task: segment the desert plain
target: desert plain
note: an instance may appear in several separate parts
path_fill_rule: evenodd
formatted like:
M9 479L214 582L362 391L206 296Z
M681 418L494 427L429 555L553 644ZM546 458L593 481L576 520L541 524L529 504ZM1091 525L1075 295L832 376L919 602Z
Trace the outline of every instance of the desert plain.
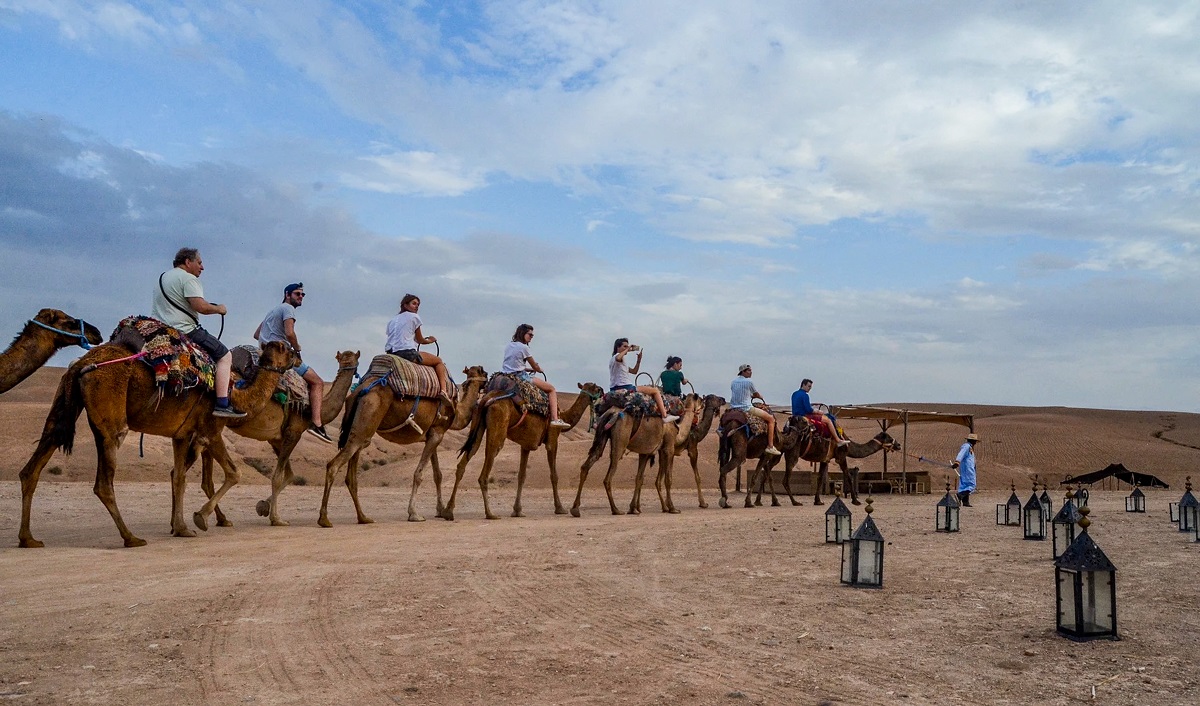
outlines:
M1200 477L1200 415L1187 413L881 402L879 406L975 414L981 486L955 535L934 532L934 509L965 428L948 424L910 425L904 452L889 455L889 469L931 472L935 494L875 494L872 513L886 539L884 588L859 590L839 583L840 548L824 543L824 510L806 496L777 506L742 508L743 493L730 492L733 508L717 508L716 435L706 438L699 453L703 510L686 456L677 458L672 477L677 516L660 512L652 484L643 494L642 514L612 516L601 484L604 462L593 469L583 491L582 518L554 514L545 454L531 454L524 518L483 519L476 458L465 472L454 523L435 518L435 486L428 470L417 496L426 523L404 521L418 449L376 440L364 456L362 501L374 524L359 525L340 476L332 489L330 530L315 525L331 447L306 438L291 459L302 484L285 489L279 507L290 527L271 527L253 508L270 490L259 471L274 462L268 445L226 434L242 479L221 504L234 526L212 527L195 538L170 538L169 442L130 434L121 450L116 496L128 524L149 546L125 550L106 510L91 492L96 459L86 421L79 419L75 454L52 459L33 500L32 530L45 549L16 548L22 494L16 477L37 441L61 369L44 368L0 398L0 419L9 431L0 444L0 701L17 704L570 704L1076 704L1200 704L1200 543L1168 522L1168 503L1182 496L1186 476ZM1058 481L1115 463L1162 478L1171 488L1148 490L1146 515L1123 511L1128 487L1111 483L1091 489L1092 535L1117 567L1119 640L1076 643L1056 635L1051 543L1023 540L1019 528L996 526L994 508L1015 486L1024 501L1035 474L1050 483L1056 509L1064 492ZM591 436L581 426L564 434L557 459L563 500L570 506ZM494 509L512 508L518 453L510 444L498 458L490 492ZM449 493L462 432L453 432L440 447L443 493ZM636 463L629 455L614 479L618 506L628 505ZM878 431L875 421L845 421L850 436L863 441ZM187 516L204 501L193 468L186 501ZM863 471L881 470L882 454L860 461Z

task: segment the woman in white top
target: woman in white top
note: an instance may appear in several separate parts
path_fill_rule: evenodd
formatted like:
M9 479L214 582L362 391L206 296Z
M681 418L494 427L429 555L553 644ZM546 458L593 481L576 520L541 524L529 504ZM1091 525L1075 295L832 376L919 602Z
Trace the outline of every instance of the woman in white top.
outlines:
M428 352L418 351L418 344L427 345L437 342L436 337L423 335L421 329L422 322L418 314L421 299L413 294L405 294L401 301L399 313L391 319L387 327L387 337L386 352L414 363L434 367L439 381L441 396L449 402L453 403L448 391L449 385L447 370L441 358Z
M559 418L556 388L546 380L535 377L534 373L545 373L532 356L529 346L534 335L534 327L529 324L522 324L517 327L510 343L506 345L501 372L513 375L534 385L547 393L549 401L549 410L550 426L561 429L570 428L571 424Z
M657 386L635 386L636 374L640 368L641 358L641 351L640 346L631 346L626 338L619 338L614 342L613 355L609 362L610 382L610 391L625 390L633 390L654 398L660 415L666 423L677 421L679 416L667 414L661 392ZM628 353L637 353L637 361L631 369L625 362L625 358Z

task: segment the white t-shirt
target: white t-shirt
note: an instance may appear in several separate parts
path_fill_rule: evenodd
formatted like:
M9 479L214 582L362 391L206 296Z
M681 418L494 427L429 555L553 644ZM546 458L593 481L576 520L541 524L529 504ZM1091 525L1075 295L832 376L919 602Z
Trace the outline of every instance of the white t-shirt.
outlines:
M614 354L610 360L609 366L610 378L610 389L620 386L635 384L635 377L628 366ZM635 353L627 352L626 357L633 355Z
M506 373L517 373L526 371L529 369L526 363L526 359L532 357L528 344L518 341L513 341L508 343L505 349L501 372Z
M414 313L405 311L392 318L387 327L387 341L385 351L416 350L418 345L415 339L415 333L422 323L420 317Z
M264 344L275 341L288 342L284 326L284 321L296 319L294 306L287 303L281 303L270 311L263 320L259 332L259 343Z
M203 286L198 278L180 267L174 267L161 277L162 289L155 280L151 316L186 334L190 333L199 328L198 321L199 315L187 301L188 297L203 297ZM193 314L197 318L191 318L170 302L172 301ZM171 297L169 302L163 295L163 289Z

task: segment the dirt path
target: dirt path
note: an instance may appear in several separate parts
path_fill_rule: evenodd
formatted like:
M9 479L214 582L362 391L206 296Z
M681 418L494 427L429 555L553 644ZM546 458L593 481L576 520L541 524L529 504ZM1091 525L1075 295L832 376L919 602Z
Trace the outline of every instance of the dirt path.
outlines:
M1200 638L1200 598L1195 587L1200 548L1166 523L1165 495L1152 492L1150 516L1125 515L1119 494L1093 493L1097 538L1118 567L1122 641L1076 644L1054 636L1049 543L1021 541L1017 529L995 527L992 506L1001 494L983 494L958 537L932 533L932 497L881 498L875 516L889 542L883 591L843 588L838 581L839 551L823 543L822 509L810 507L686 510L679 516L610 517L602 491L588 489L582 519L553 516L548 491L535 491L526 503L529 518L484 522L477 491L462 495L458 522L403 523L406 492L392 488L365 489L364 502L378 524L358 527L343 489L335 494L330 531L315 527L320 488L290 488L282 507L294 526L271 529L252 509L263 488L234 488L226 505L237 526L192 539L168 538L168 485L142 482L118 486L119 500L133 531L151 541L144 549L124 550L106 512L83 483L44 484L34 504L34 535L48 543L45 550L0 549L0 699L20 704L299 703L415 704L510 703L1075 703L1084 701L1107 704L1200 702L1197 649ZM19 486L0 482L0 533L12 548L19 516ZM189 490L188 509L200 504L200 495Z

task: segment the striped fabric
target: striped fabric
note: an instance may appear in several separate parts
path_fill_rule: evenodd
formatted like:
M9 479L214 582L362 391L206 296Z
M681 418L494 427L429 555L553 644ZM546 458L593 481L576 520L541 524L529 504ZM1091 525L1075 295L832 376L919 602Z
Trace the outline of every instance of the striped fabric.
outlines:
M368 370L358 385L362 389L377 379L387 376L387 384L398 396L411 397L425 397L434 398L438 397L440 388L436 372L433 367L414 364L396 356L385 354L374 357ZM458 386L451 381L449 391L452 397L457 397Z

